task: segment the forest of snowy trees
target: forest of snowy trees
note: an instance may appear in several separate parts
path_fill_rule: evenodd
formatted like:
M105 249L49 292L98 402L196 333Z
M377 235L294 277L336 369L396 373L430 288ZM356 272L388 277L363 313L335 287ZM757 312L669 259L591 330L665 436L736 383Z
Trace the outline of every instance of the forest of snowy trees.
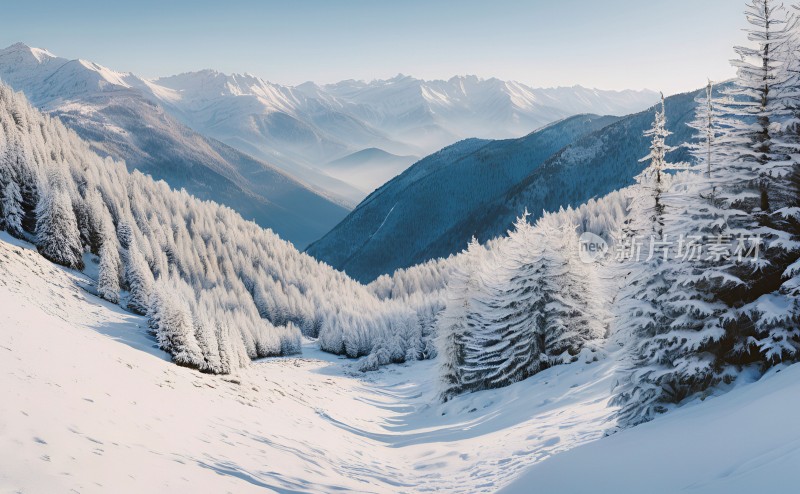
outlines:
M212 373L227 373L247 364L252 358L299 353L301 335L316 338L323 350L354 357L370 355L363 368L434 356L431 334L437 302L381 299L366 287L295 249L290 243L244 219L227 207L195 199L184 191L176 191L137 172L128 173L124 164L97 156L77 135L55 119L42 115L30 106L22 95L0 84L0 228L35 244L42 255L57 264L80 270L89 262L98 263L97 294L106 300L148 317L149 325L160 346L174 356L174 362Z
M721 383L731 383L745 368L762 372L775 365L800 360L800 92L800 30L797 8L787 9L773 0L751 0L747 5L749 47L736 47L738 78L717 92L711 82L696 102L696 117L690 126L696 134L691 142L670 142L663 100L646 135L653 142L637 184L577 208L544 215L533 227L521 217L509 235L483 248L475 244L437 270L447 278L446 307L437 321L442 401L464 392L507 385L555 364L591 358L607 335L625 347L625 365L618 377L613 403L620 407L620 426L635 425ZM613 246L609 255L593 264L579 261L580 235L586 232L597 234ZM692 163L670 163L669 154L678 147L689 148ZM410 292L436 291L437 282L429 281ZM389 293L385 276L374 283L384 295ZM402 272L398 281L408 285L409 272Z
M56 119L41 115L19 94L0 84L0 228L33 243L47 260L78 270L97 263L97 296L147 317L152 334L177 363L213 373L230 373L255 358L300 352L301 336L316 338L322 350L362 358L358 367L366 372L387 364L437 357L442 402L464 393L506 386L558 364L603 359L611 340L625 354L613 394L622 427L641 423L687 399L734 380L745 370L763 372L775 365L800 360L800 13L770 0L750 0L747 6L749 46L736 48L737 79L718 88L711 81L697 99L691 142L673 142L663 98L645 135L652 142L636 184L575 208L546 213L532 225L523 211L510 233L481 245L473 239L464 252L382 276L366 287L297 250L288 243L223 206L202 201L98 155ZM589 263L581 254L586 233L610 245L608 253ZM674 150L688 150L692 162L670 162Z

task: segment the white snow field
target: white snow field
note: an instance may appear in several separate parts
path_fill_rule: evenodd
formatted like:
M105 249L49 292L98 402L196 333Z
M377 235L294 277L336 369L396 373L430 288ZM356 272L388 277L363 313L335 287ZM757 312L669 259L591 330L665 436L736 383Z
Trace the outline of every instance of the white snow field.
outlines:
M0 232L0 411L0 492L44 493L69 492L376 492L494 492L508 485L516 492L744 492L754 485L773 485L774 476L789 477L800 460L800 426L796 420L800 365L768 377L763 385L745 386L698 406L692 405L654 422L596 442L613 423L608 401L615 368L614 354L598 362L558 366L507 388L466 395L440 406L435 399L435 361L393 366L367 375L354 371L352 362L321 352L309 341L302 357L266 359L233 376L210 376L172 364L147 334L145 320L91 295L91 279L47 262L29 245Z
M745 384L726 394L700 403L694 403L653 421L572 450L534 466L502 492L507 494L532 492L533 485L538 492L563 493L667 494L672 493L734 494L777 492L797 492L797 470L800 465L800 423L797 419L797 411L800 406L800 365L772 369L754 385Z

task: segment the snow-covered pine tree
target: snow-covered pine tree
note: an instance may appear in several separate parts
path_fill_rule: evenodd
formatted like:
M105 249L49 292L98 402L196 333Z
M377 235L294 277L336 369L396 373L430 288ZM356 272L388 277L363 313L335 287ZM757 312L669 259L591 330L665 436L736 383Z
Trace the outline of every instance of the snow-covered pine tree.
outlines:
M626 230L631 247L619 268L628 278L618 298L616 338L631 341L630 365L620 382L613 402L621 407L619 414L619 425L628 426L651 420L655 415L692 394L706 388L719 380L721 370L716 354L725 335L722 320L726 313L726 306L717 300L711 281L729 265L723 259L715 262L694 254L704 247L702 239L695 236L717 234L721 225L708 193L709 149L713 150L714 113L708 113L710 104L705 100L707 107L699 110L696 118L699 142L706 138L706 149L701 144L693 148L694 154L700 158L691 169L668 177L655 199L645 179L630 189L632 198ZM660 229L653 235L651 206L656 200L662 204ZM720 177L725 171L713 169L712 177ZM653 170L646 170L643 176L653 176ZM658 165L665 169L673 167L663 162ZM637 241L641 246L642 252L637 251ZM712 96L709 88L707 97Z
M514 227L495 260L498 266L492 264L488 269L497 273L498 279L484 285L480 296L475 296L476 309L482 313L481 324L472 328L469 340L465 346L462 368L463 392L500 387L525 379L547 366L543 331L546 300L545 275L547 262L544 258L544 237L535 232L527 220L527 210L515 223Z
M24 231L30 234L35 235L37 223L37 208L40 202L40 190L47 187L47 178L42 176L44 174L36 166L31 163L28 149L17 139L11 139L9 144L11 148L11 153L13 157L13 161L12 165L15 172L17 181L22 199L21 205L24 214L22 224Z
M9 181L0 195L0 228L5 230L15 237L21 237L23 234L22 224L24 213L21 206L22 200L19 187L15 181Z
M501 387L526 378L550 366L572 362L590 340L602 338L606 333L598 292L592 268L580 261L576 228L563 218L545 217L534 228L526 222L527 212L515 222L515 228L484 263L476 278L477 284L466 319L466 334L461 374L462 392Z
M127 307L132 311L139 314L146 314L148 310L149 305L154 283L153 276L135 241L129 239L127 251L125 257L125 280L129 290L129 294L127 302Z
M219 342L217 338L216 331L206 310L200 305L195 309L192 320L194 328L194 334L198 345L203 356L203 360L198 366L201 371L212 373L221 373L223 369L220 353Z
M52 167L49 174L48 187L41 193L37 207L36 236L36 244L39 251L44 257L58 264L81 270L84 266L82 256L82 248L77 223L69 194L66 190L65 180L58 169Z
M746 6L746 14L750 27L747 31L749 40L755 45L734 47L740 58L731 61L738 74L733 88L727 92L735 99L727 109L738 118L738 125L730 132L740 138L737 168L741 168L741 178L747 178L749 187L755 188L757 195L755 203L742 198L748 211L758 207L764 213L771 211L771 190L777 177L782 175L786 160L772 144L777 121L786 114L780 93L789 76L784 67L791 36L787 28L787 13L782 4L775 0L750 0Z
M119 271L120 261L118 251L114 242L106 241L100 246L99 267L97 286L98 294L104 299L115 304L119 303L119 295L120 287L119 283L120 275Z
M83 228L86 230L81 232L87 244L92 252L99 255L101 246L111 235L116 236L107 206L105 205L101 195L96 189L93 188L86 191L85 196L85 217ZM108 229L106 223L107 218L111 223L112 227L110 231L103 231Z
M604 337L607 331L604 321L605 317L601 306L603 298L597 283L593 266L582 262L579 253L579 241L575 225L570 224L552 225L543 220L537 225L542 231L545 241L545 249L544 253L547 297L544 309L544 326L542 326L544 350L548 365L553 365L572 362L589 341Z
M446 306L437 319L438 334L437 341L437 352L440 359L440 366L439 397L443 403L463 392L463 370L466 344L471 335L469 333L469 318L472 311L473 297L476 292L476 272L479 267L480 246L474 236L460 261L460 266L455 267L448 282L448 297Z
M155 334L160 348L173 356L173 361L181 365L199 368L205 367L205 358L195 336L195 328L191 310L187 301L182 298L181 290L174 280L159 280L153 293L148 312L148 325L151 331Z
M8 138L3 131L2 126L0 126L0 228L7 231L14 236L20 236L22 231L21 225L23 214L21 207L22 200L19 187L15 180L14 159Z
M92 209L92 222L96 225L91 229L95 231L92 236L99 245L99 269L97 285L98 292L101 297L113 303L119 303L119 297L121 273L121 265L117 235L111 215L105 205L100 200Z
M707 198L714 202L713 195L718 184L713 181L722 166L739 157L737 153L731 154L735 149L737 142L734 136L728 131L739 125L727 112L731 106L732 99L715 95L717 89L710 79L704 92L694 100L696 105L693 120L687 125L695 131L692 140L684 145L689 151L693 162L688 166L699 175L694 181L706 180L707 191L702 191Z
M232 370L239 367L237 357L234 353L233 344L233 340L229 326L224 318L214 317L214 330L218 345L220 364L220 372L224 374L231 373ZM246 358L246 352L242 346L241 351L242 355ZM241 338L236 338L236 340L241 341Z
M642 238L643 254L624 259L618 268L627 278L615 305L616 319L615 338L629 344L630 362L619 382L613 403L620 406L619 425L629 426L650 420L691 394L702 390L718 381L716 353L725 334L720 321L727 308L715 299L714 293L697 289L706 274L702 260L679 259L696 247L690 246L696 225L675 201L686 199L685 193L669 190L663 197L665 208L663 237ZM649 231L649 214L634 207L629 214L645 218L629 223L639 226L630 232ZM673 187L680 185L681 179L693 179L686 171L674 177ZM632 194L651 195L637 185L631 189ZM704 201L700 196L694 195L694 201ZM668 259L664 255L664 249L669 249ZM650 245L656 245L651 256ZM634 201L633 204L641 204L647 201Z
M643 187L650 189L653 199L653 210L652 214L653 230L659 237L662 235L663 225L664 206L662 200L662 196L667 187L668 177L666 173L668 166L666 155L676 148L667 145L666 140L672 133L666 127L665 99L662 92L661 97L661 108L656 110L653 124L651 128L644 132L644 136L651 138L650 151L648 155L640 159L640 162L649 162L648 166L638 178Z
M743 349L751 359L756 355L761 356L764 368L780 362L796 361L800 356L800 318L798 312L798 259L800 255L800 26L796 15L786 17L787 36L775 53L777 67L771 83L773 104L766 107L771 118L770 133L771 152L766 168L766 178L769 182L769 210L756 214L766 241L764 255L767 261L758 274L760 278L748 280L749 293L745 300L756 299L741 308L742 315L738 327L752 328L752 332L742 332L737 347Z
M712 175L712 168L718 136L716 112L713 83L709 80L705 91L705 95L696 99L695 119L688 124L694 130L699 138L697 143L690 143L689 147L695 163L705 168L706 177L710 179Z
M765 300L764 296L782 289L789 268L795 261L800 250L795 230L797 215L791 204L797 201L789 185L797 152L790 129L794 120L793 95L797 95L797 40L792 38L793 21L778 2L771 0L752 0L748 5L747 14L751 27L747 35L755 47L737 47L741 59L732 61L739 71L732 94L737 99L729 108L737 124L731 130L732 153L735 157L726 168L721 187L721 205L726 211L726 222L733 235L760 236L762 243L757 261L730 266L721 273L736 281L718 291L728 305L741 307L736 318L727 324L726 347L728 360L739 364L760 363L766 367L775 361L796 359L798 355L786 341L795 331L790 316L776 317L773 301ZM784 304L792 306L791 299Z
M128 220L124 220L119 223L117 230L117 236L121 246L124 249L129 249L132 244L134 240L133 229L130 222Z
M781 176L777 177L775 194L778 204L772 217L775 227L795 237L800 236L800 17L800 6L794 5L795 12L789 24L790 37L781 53L783 75L779 78L778 97L787 114L784 120L780 123L780 131L774 139L774 145L786 154L788 159L782 168Z

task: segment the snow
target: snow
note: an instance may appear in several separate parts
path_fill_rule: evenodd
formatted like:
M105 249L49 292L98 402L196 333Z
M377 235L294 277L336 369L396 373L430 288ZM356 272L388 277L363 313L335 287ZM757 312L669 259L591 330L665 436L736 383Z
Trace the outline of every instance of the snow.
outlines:
M796 419L796 411L800 403L800 364L771 371L755 385L743 385L727 394L690 405L648 423L554 457L531 468L521 477L501 492L508 494L531 492L531 486L535 485L538 491L563 493L610 492L621 494L646 492L650 494L692 492L730 494L760 492L790 492L796 487L796 468L800 463L800 424Z
M0 233L0 373L4 376L0 386L0 460L0 491L45 492L104 492L161 492L171 488L184 492L344 491L367 492L417 492L437 489L452 492L492 492L533 463L601 436L612 411L606 406L613 366L610 362L556 367L524 382L499 391L469 395L438 406L432 381L435 361L390 367L368 375L352 371L352 363L318 351L307 341L302 357L263 360L234 376L209 376L171 364L145 331L145 321L85 292L92 281L80 274L49 264L28 245Z

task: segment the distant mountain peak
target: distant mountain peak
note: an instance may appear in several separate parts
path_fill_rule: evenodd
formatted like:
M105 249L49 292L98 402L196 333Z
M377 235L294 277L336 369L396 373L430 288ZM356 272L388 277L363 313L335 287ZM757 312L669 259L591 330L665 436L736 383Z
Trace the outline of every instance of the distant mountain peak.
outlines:
M41 63L49 59L58 58L53 54L45 49L32 47L22 42L17 42L4 49L0 50L0 56L7 55L18 55L29 58L36 63Z

